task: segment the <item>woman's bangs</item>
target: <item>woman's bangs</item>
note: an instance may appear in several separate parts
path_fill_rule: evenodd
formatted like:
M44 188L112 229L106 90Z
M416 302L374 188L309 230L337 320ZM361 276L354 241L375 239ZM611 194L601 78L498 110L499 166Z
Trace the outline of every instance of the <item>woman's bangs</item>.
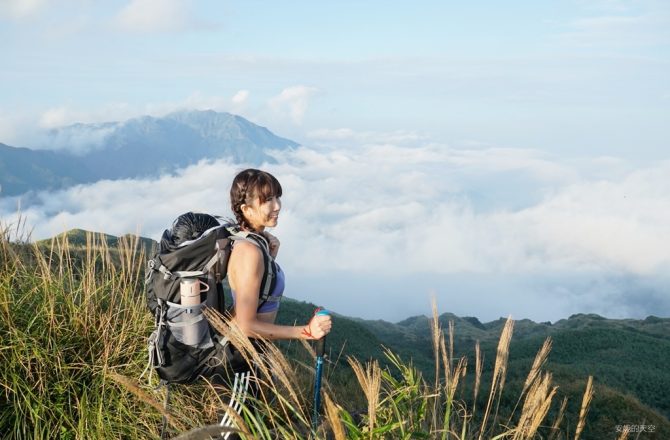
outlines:
M269 199L273 197L282 197L282 188L279 182L275 177L268 173L263 173L258 176L257 187L257 194L260 199L261 203L263 203Z

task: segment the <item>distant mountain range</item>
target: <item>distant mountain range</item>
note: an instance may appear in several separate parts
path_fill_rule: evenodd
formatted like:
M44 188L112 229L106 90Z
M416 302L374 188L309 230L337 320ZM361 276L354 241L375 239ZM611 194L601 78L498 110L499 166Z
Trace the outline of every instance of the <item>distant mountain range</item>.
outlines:
M46 146L53 145L59 146L57 150L17 148L0 143L0 196L18 195L28 191L58 189L81 183L89 183L104 179L118 179L157 176L198 162L203 159L229 158L232 162L259 165L264 162L275 163L267 150L297 147L296 142L277 136L265 128L257 125L239 116L211 111L181 111L159 118L148 116L131 119L124 122L112 122L93 124L76 124L51 130L47 134Z
M609 319L593 314L577 314L553 323L537 323L527 319L515 321L510 349L504 396L500 410L503 414L514 407L536 355L546 338L552 338L552 348L544 371L552 372L554 385L558 386L556 403L567 397L566 420L573 431L588 376L594 376L594 394L582 439L617 438L616 425L649 425L653 432L651 438L670 439L670 374L667 369L670 358L670 319L651 316L643 320L627 319ZM433 383L435 365L432 341L431 318L424 316L412 317L396 323L379 320L367 320L335 315L333 319L333 332L327 337L332 359L348 354L360 360L373 358L395 371L386 361L381 347L386 347L414 365L429 383ZM446 312L438 317L441 328L447 331L450 321L454 327L454 358L467 357L469 371L475 367L475 343L480 342L483 359L482 389L488 390L491 381L498 343L505 319L484 323L473 317L460 317ZM300 322L314 310L315 305L286 299L282 305L277 319L284 324ZM458 398L471 400L473 384L467 379ZM478 401L481 406L485 403L485 396Z

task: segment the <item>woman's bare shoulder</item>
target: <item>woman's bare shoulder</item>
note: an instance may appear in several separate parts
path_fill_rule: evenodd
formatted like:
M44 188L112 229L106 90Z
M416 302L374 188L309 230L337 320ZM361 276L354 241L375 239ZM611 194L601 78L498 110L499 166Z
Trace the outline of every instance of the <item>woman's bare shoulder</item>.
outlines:
M248 262L258 261L262 261L262 254L260 248L256 245L246 240L239 240L235 242L231 252L231 260L238 260Z

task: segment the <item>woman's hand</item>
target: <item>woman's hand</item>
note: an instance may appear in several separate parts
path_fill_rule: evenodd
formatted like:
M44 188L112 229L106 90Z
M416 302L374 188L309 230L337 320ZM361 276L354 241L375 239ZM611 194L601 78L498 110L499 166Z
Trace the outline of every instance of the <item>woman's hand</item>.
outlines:
M263 231L263 235L266 239L268 241L270 254L272 258L276 258L280 245L280 241L273 235L266 231Z
M320 339L329 333L332 327L332 321L330 315L315 315L309 322L302 330L301 335L304 339L313 339L315 340Z

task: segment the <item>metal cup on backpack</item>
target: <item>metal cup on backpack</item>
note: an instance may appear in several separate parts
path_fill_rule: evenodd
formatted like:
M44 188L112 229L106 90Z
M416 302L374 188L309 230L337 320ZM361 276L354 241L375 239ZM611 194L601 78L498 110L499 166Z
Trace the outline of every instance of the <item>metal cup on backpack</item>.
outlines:
M205 292L209 290L209 285L198 278L184 278L180 279L180 294L182 306L194 306L187 308L182 308L184 314L181 317L183 325L183 342L188 345L196 345L203 337L203 330L207 330L207 326L197 324L202 321L201 298L201 292Z

